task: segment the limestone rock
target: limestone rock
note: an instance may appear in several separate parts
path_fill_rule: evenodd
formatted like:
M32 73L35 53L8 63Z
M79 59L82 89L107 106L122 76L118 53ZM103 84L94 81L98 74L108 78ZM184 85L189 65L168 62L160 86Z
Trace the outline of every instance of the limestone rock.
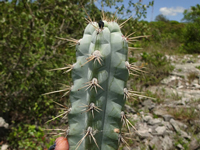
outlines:
M162 127L158 126L155 130L156 131L158 135L164 135L166 131L166 127L164 126L160 126Z
M172 116L168 114L164 115L163 116L164 121L169 121L174 118L172 117L174 116Z
M151 116L145 116L144 115L143 120L148 123L149 121L153 119Z
M180 144L179 143L176 147L180 150L184 150L184 147Z
M200 135L199 133L195 139L194 137L190 143L189 149L192 150L199 150L200 148L200 142L198 140L200 139Z
M136 132L136 133L141 139L145 139L148 138L146 139L152 138L154 137L150 134L152 131L147 125L146 123L139 123L137 126L139 127L137 131Z
M127 105L125 105L125 110L129 113L133 113L133 114L137 113L133 108Z
M171 119L170 122L174 128L176 132L180 134L183 138L191 139L191 136L190 136L184 131L180 129L178 124L176 123L178 122L173 119Z
M152 102L152 100L148 99L146 100L142 103L142 105L150 110L151 110L156 106L155 103Z
M154 137L148 132L150 131L147 130L139 130L136 132L138 136L142 139L146 139L147 137L147 139L152 138Z
M8 150L8 146L9 147L7 144L4 144L1 146L1 150Z
M197 107L198 109L200 112L200 105L199 103Z
M156 119L152 119L148 121L148 124L151 125L161 125L162 123L161 119L157 118Z
M162 143L162 149L165 150L172 150L173 148L173 144L172 140L169 136L165 136Z
M150 150L151 149L157 149L161 150L162 148L161 142L162 144L162 138L157 136L155 136L149 143Z
M4 127L4 128L8 129L9 125L9 124L5 122L5 121L1 116L0 118L0 127Z

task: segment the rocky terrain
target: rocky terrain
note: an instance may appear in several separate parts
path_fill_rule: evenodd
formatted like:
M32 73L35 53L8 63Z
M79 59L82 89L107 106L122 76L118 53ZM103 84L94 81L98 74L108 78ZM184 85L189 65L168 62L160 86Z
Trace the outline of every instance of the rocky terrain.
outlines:
M122 149L127 150L125 149L137 150L200 150L200 67L200 56L185 55L181 57L175 56L165 56L170 59L175 68L171 74L161 82L161 84L157 86L152 86L145 89L154 93L162 95L162 102L157 102L151 99L146 98L146 99L139 103L136 111L134 107L133 108L126 106L127 113L127 117L135 126L136 130L132 129L130 133L124 134L124 139L129 143L130 147L127 146Z

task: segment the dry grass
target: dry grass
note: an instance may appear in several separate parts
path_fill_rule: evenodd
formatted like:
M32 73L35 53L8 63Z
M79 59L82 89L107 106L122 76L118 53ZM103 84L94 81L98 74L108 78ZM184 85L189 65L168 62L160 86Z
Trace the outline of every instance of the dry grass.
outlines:
M196 107L169 107L168 109L167 107L167 112L175 118L176 120L187 121L192 120L190 121L195 120L199 119L200 113L200 111L198 111L194 108Z
M187 76L187 78L190 85L197 77L198 79L198 73L194 71L192 72L190 72Z

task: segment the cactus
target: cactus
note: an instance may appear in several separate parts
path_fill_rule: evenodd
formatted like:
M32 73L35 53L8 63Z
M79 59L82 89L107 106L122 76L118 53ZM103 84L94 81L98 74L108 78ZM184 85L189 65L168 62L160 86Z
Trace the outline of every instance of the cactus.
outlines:
M128 145L122 136L121 129L124 122L130 131L129 126L134 127L128 120L125 115L124 111L123 111L126 99L130 96L138 96L138 94L126 89L126 84L129 74L133 74L132 71L140 71L137 67L127 61L128 49L128 43L138 37L129 38L132 34L126 37L122 33L120 29L125 22L120 25L119 26L115 20L107 21L103 15L103 19L98 23L93 21L89 18L87 27L85 28L83 38L79 40L72 39L64 39L76 44L76 63L60 69L67 69L67 72L72 71L73 84L70 89L68 86L66 89L54 92L67 91L64 95L70 92L71 108L64 113L68 113L69 127L67 134L70 150L117 150L119 146L120 142L122 142Z
M83 37L76 46L76 51L77 61L74 65L72 72L73 86L70 93L71 110L68 116L69 120L69 130L68 137L70 149L80 149L84 150L88 149L93 150L97 149L108 150L114 150L118 149L118 145L119 133L116 133L115 129L121 129L122 124L121 119L121 112L125 104L124 89L126 86L126 82L128 78L128 70L126 67L128 49L128 45L120 30L120 26L115 22L108 22L103 20L104 27L102 27L95 22L90 22L86 28Z

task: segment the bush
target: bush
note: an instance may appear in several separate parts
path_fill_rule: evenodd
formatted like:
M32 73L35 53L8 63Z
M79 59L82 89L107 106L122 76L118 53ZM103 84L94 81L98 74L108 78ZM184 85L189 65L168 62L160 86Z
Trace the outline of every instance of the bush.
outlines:
M190 53L200 53L200 23L188 23L183 31L183 44L181 48L183 52Z
M78 39L82 34L82 30L77 30L77 28L83 28L86 24L84 17L84 11L80 8L83 6L77 4L77 2L68 0L64 1L48 0L44 1L40 0L34 1L15 0L0 2L0 51L1 58L0 59L0 114L5 113L9 121L10 126L18 126L10 130L9 143L14 149L16 146L20 146L26 149L30 149L36 146L39 147L36 140L42 140L38 132L32 128L31 124L41 125L56 113L55 104L51 103L52 99L56 101L60 99L63 93L58 93L51 96L42 96L43 93L58 90L60 86L58 83L70 84L70 74L62 74L62 72L57 73L48 71L50 69L62 67L66 64L72 63L75 59L75 49L70 47L69 42L55 38L57 37L72 37ZM31 133L36 134L37 139L32 138ZM68 97L64 97L61 102L66 101ZM85 6L87 2L86 1L81 4ZM18 137L15 139L15 135Z
M8 139L11 146L11 148L23 149L30 150L41 150L50 146L50 142L49 145L46 139L45 133L43 131L40 127L36 127L35 125L30 125L26 124L24 125L18 125L18 127L14 127L13 126L12 131L9 135Z
M134 80L143 86L147 87L151 85L155 85L159 84L161 80L168 76L169 74L174 68L170 63L169 59L168 61L165 55L161 53L156 51L156 52L149 53L145 52L142 53L141 58L142 63L145 68L146 73L143 73L143 78L139 77L134 77Z

